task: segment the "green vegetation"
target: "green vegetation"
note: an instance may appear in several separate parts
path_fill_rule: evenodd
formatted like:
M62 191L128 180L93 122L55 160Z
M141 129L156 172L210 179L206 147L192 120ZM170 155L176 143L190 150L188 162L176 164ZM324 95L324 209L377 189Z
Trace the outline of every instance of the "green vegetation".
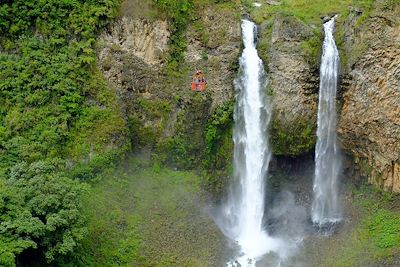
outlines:
M205 136L206 148L206 157L205 164L206 168L214 167L221 168L227 164L219 162L224 159L219 157L223 157L225 160L230 158L233 151L224 151L228 153L227 155L221 155L219 149L225 147L220 145L225 143L226 136L231 139L232 134L231 132L233 125L233 115L234 103L233 101L229 101L213 112L206 126Z
M205 200L201 199L199 177L190 172L172 171L165 168L152 166L150 162L136 158L131 158L125 162L126 167L122 166L116 170L109 170L98 178L84 199L84 207L83 212L88 219L88 234L79 250L74 257L74 266L218 266L215 261L219 258L221 235L207 216L201 212L201 204Z
M337 48L339 52L340 58L340 69L341 73L345 73L348 72L349 56L351 57L353 55L347 55L347 53L345 47L345 31L343 23L338 22L340 23L336 24L334 36ZM341 19L340 17L339 20Z
M0 190L1 232L0 247L0 265L5 266L14 266L15 256L29 248L39 248L49 263L59 257L72 252L77 243L82 239L86 231L80 211L80 198L83 188L79 183L59 174L52 162L38 161L31 164L21 163L14 166L11 170L7 181L1 181Z
M356 6L367 10L371 8L373 4L374 0L317 0L313 1L305 0L282 0L280 5L271 5L265 4L258 8L251 7L251 13L256 22L260 23L277 13L282 13L294 16L309 24L321 25L321 16L331 14L342 14L344 17L348 14L349 6Z
M139 98L133 105L134 110L133 114L129 116L128 120L128 124L130 131L130 137L132 140L134 146L141 146L154 145L158 139L160 139L161 135L165 128L166 121L168 120L170 115L172 111L172 104L170 100L164 99L152 99ZM151 120L152 124L145 124Z
M384 262L390 263L393 259L400 251L400 208L398 205L398 197L386 192L385 192L365 186L353 189L353 203L354 208L361 212L362 219L359 221L349 236L334 253L335 256L327 260L327 266L343 267L346 266L362 266L366 264L376 263L376 266L384 266Z
M382 249L385 248L393 248L397 247L400 248L400 234L399 236L400 228L400 213L396 213L386 210L382 209L378 209L371 218L366 219L366 224L371 238L376 246Z
M187 46L185 32L189 21L193 19L193 15L194 5L192 0L154 0L157 7L162 11L169 21L171 26L171 35L169 45L169 54L167 59L168 65L169 74L173 74L173 71L178 71L181 63L183 62L184 54L183 54Z
M118 109L115 95L110 92L103 77L96 69L94 47L96 32L115 16L118 4L118 0L65 1L47 0L43 1L25 0L2 1L0 7L0 169L0 266L15 266L17 260L20 265L32 266L33 261L43 265L62 261L68 257L85 235L86 230L81 212L81 198L85 186L72 178L91 179L103 168L102 164L112 162L127 146L124 140L125 123Z
M283 125L280 121L273 120L270 127L270 141L272 146L272 150L275 155L279 155L296 156L302 153L310 151L314 147L316 140L315 131L316 133L315 125L305 119L298 117L295 124L287 125L288 124Z
M216 109L209 119L206 125L205 136L206 149L205 153L205 157L203 161L203 167L205 171L206 180L205 180L204 185L208 191L212 193L216 196L221 196L228 184L228 177L231 176L232 170L233 144L232 133L233 127L233 123L234 101L232 100L223 104L220 108Z
M305 54L305 57L309 64L317 69L318 68L319 68L321 53L322 55L322 41L323 39L322 32L318 30L314 30L313 35L309 38L301 43L301 46Z
M152 142L146 143L151 147L155 149L151 151L153 160L159 164L165 164L172 167L183 169L200 169L204 158L204 126L207 122L209 110L211 104L211 100L207 92L203 94L197 94L185 99L184 103L180 96L170 100L168 107L173 107L167 112L163 112L163 119L149 120L152 114L140 108L134 113L140 114L140 119L131 131L133 133L147 129L143 125L147 125L152 131L158 133L157 138ZM154 103L159 103L155 105L160 107L160 101L151 100ZM143 138L147 138L144 134ZM151 125L148 125L150 121Z
M192 141L186 136L182 132L172 137L165 138L165 139L158 142L157 146L153 159L158 162L167 165L177 167L175 168L188 169L199 168L202 161L203 155L201 151L197 151L199 147L196 144L194 138Z
M264 64L264 68L267 73L269 71L268 66L269 60L268 56L269 54L269 50L271 46L272 29L273 25L273 19L269 18L268 20L264 21L264 27L260 33L260 38L257 44L257 49L259 52L259 56L262 60ZM272 92L269 88L268 93Z

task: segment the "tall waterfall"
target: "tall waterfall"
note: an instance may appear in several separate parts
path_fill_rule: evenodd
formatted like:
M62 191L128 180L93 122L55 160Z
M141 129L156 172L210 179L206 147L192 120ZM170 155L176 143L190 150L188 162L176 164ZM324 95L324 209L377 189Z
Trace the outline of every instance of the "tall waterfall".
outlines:
M240 245L242 254L236 259L243 266L254 266L256 260L269 251L274 250L280 244L277 240L270 238L264 230L262 225L264 210L264 183L271 155L268 143L266 130L270 120L271 112L269 103L264 92L266 87L266 78L262 62L257 53L255 42L257 32L255 24L247 20L243 20L242 25L244 48L240 61L240 73L235 82L236 96L236 105L234 117L235 123L233 138L234 142L234 171L235 183L224 209L225 221L222 226L225 233ZM249 264L249 258L252 263Z
M334 223L340 220L341 214L340 206L338 202L338 177L341 164L337 143L336 130L337 121L336 108L336 97L338 73L339 56L333 35L335 17L323 24L325 35L323 46L323 52L321 60L320 75L320 88L319 95L317 141L315 155L316 153L316 163L313 189L314 195L311 214L313 223L321 226L327 224Z

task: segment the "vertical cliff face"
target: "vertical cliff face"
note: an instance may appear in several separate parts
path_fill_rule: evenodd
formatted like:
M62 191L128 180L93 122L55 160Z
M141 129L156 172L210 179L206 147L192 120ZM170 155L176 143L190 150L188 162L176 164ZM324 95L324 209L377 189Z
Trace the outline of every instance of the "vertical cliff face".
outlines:
M370 13L361 26L357 26L363 14L357 10L353 10L345 24L347 35L345 39L346 51L349 56L349 76L350 80L349 87L343 95L343 105L340 117L338 131L340 135L343 149L356 158L357 167L363 175L367 176L370 183L380 186L389 191L400 192L400 62L400 21L395 14L399 14L399 6L384 6Z
M318 88L318 70L314 64L310 62L306 53L303 47L305 42L315 34L310 26L292 16L278 14L267 24L262 25L263 30L261 33L261 45L266 44L267 46L264 51L261 47L260 52L267 64L269 78L268 89L268 93L272 96L273 114L271 129L271 141L275 155L284 155L295 156L311 150L314 146L315 140Z
M341 51L340 55L342 64L339 94L340 113L338 130L343 151L354 159L356 171L351 175L362 175L371 183L380 186L389 191L400 192L400 101L400 49L400 29L398 16L399 12L399 5L392 1L377 1L371 10L363 10L351 7L348 17L339 17L336 35ZM320 54L313 51L310 55L309 50L322 45L322 38L319 38L316 28L301 21L292 16L276 13L273 18L262 24L260 51L267 65L270 79L268 90L273 100L273 114L271 132L271 141L276 155L287 155L294 156L313 149L314 143L314 135L316 124L316 111L319 73L317 64Z
M240 17L236 9L223 4L205 5L195 11L195 18L186 29L186 48L179 74L169 73L167 60L172 36L171 26L163 16L153 16L154 8L149 1L130 0L122 4L121 17L102 34L98 43L98 63L109 83L116 91L125 112L125 118L129 126L131 139L134 148L147 148L151 151L158 151L161 159L185 167L195 167L199 158L206 158L205 153L230 155L231 144L229 119L233 110L229 106L234 97L233 82L237 74L239 52L241 48ZM400 121L399 42L399 8L393 1L377 1L375 8L367 13L353 7L347 19L339 17L337 28L345 34L336 34L343 64L340 97L341 108L338 129L343 150L355 159L357 169L372 183L396 192L400 192ZM269 74L267 93L271 95L273 110L270 134L274 154L294 157L313 150L315 143L316 120L319 78L319 60L322 43L322 28L318 28L317 22L308 24L292 15L278 12L271 16L265 17L259 31L258 50ZM192 74L195 69L203 69L208 80L206 93L195 94L189 88ZM137 12L136 5L141 5L142 14ZM228 161L219 161L219 166L225 166Z
M125 118L129 126L132 145L135 150L156 152L158 159L182 167L194 167L199 166L206 150L205 132L212 115L233 99L233 81L236 75L237 65L241 42L240 35L240 17L234 13L232 8L218 5L204 6L200 11L194 11L194 20L187 26L184 41L186 48L178 73L169 64L168 59L170 55L171 41L174 37L170 21L162 19L165 15L159 14L151 1L137 1L133 0L122 3L121 17L112 24L109 29L101 34L98 44L98 64L110 84L115 90L125 113ZM207 90L203 93L192 92L190 86L192 75L197 68L203 70L208 81ZM138 4L143 5L147 3L142 9L147 10L149 14L138 14L133 7Z
M233 80L237 77L238 59L240 54L241 40L240 18L239 14L235 14L229 9L209 6L195 14L201 19L194 24L190 25L187 33L188 41L188 47L185 56L186 64L192 69L201 69L205 71L209 85L209 91L212 102L212 109L219 107L225 102L230 100L234 97Z
M101 34L100 39L98 43L99 51L98 55L100 66L109 82L121 93L128 92L126 91L144 93L150 90L157 78L163 63L163 57L168 48L168 42L170 34L168 30L168 23L162 20L158 20L151 22L145 19L126 17L125 16L115 22L109 30Z

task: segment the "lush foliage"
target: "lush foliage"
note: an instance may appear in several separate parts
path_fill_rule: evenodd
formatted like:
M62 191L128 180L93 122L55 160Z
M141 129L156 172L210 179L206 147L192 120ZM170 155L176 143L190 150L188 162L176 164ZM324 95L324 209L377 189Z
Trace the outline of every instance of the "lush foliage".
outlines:
M72 251L78 241L82 239L85 232L83 224L83 219L80 213L80 198L83 188L79 183L63 176L57 172L53 162L38 161L31 164L23 163L17 164L11 169L9 178L0 185L0 232L1 236L0 251L0 264L13 267L15 254L19 254L28 247L36 248L41 247L47 261L53 261L58 255L65 255Z
M400 245L400 215L389 211L380 209L374 215L374 216L367 221L367 225L374 243L380 248L390 248Z
M270 127L270 141L272 145L272 150L275 155L281 155L296 156L302 153L310 151L314 146L316 141L315 130L315 125L312 123L304 119L299 117L295 124L287 125L279 121L273 120Z
M204 159L204 139L203 130L207 120L207 113L210 107L210 100L206 94L202 95L198 94L193 97L182 109L175 110L176 114L176 121L174 127L175 134L161 139L157 145L156 154L156 159L171 166L172 166L184 169L200 168Z
M102 174L84 199L84 213L88 219L88 227L89 233L82 243L82 247L74 254L74 261L72 266L216 266L212 264L204 264L210 261L218 254L218 247L214 247L219 237L218 232L213 224L199 212L200 192L199 177L190 172L175 171L157 166L153 166L150 162L135 158L129 158L125 164L116 170Z
M128 122L132 141L134 142L134 145L144 146L148 145L152 145L156 143L165 127L166 121L167 121L172 110L172 103L166 99L148 99L140 98L132 104L134 111L129 117ZM154 124L145 124L146 120L151 120Z
M111 162L114 152L109 149L105 151L105 147L114 142L113 138L123 135L125 124L117 109L115 96L109 92L104 79L95 69L95 58L94 44L97 30L115 15L118 0L63 1L53 0L36 1L32 0L24 0L6 1L0 3L0 202L1 217L0 226L0 265L13 266L17 255L21 255L20 262L35 254L40 258L52 261L58 260L72 251L84 234L83 219L79 211L82 186L69 177L92 177L99 169L98 162ZM75 173L64 173L67 159L71 166L75 161L97 159L86 168L81 165L74 167ZM96 152L104 152L103 156L96 156ZM122 146L123 142L115 145Z
M41 1L39 5L34 5L34 1L13 1L12 4L2 4L1 23L9 26L2 29L4 36L1 40L6 49L9 43L13 43L13 50L0 55L0 120L2 124L0 139L2 164L10 165L21 160L32 162L45 157L51 157L62 155L65 147L71 138L73 128L85 121L97 121L110 111L99 106L106 105L108 99L98 94L97 86L93 85L91 63L95 61L95 56L92 48L96 26L101 25L112 10L108 0L102 6L102 1L84 4L76 1ZM86 102L90 97L95 98L99 105L91 105Z
M230 162L232 158L233 150L232 132L233 126L233 117L234 101L228 101L220 107L216 109L208 120L206 127L205 134L206 151L205 154L204 167L211 170L215 171L217 169L221 170L225 168Z
M171 27L171 34L169 46L169 55L167 59L169 64L168 68L171 70L178 70L179 66L183 61L184 54L183 54L187 47L186 38L185 34L186 28L190 20L193 19L193 13L194 5L192 0L154 0L156 5L165 15L168 19L170 23Z

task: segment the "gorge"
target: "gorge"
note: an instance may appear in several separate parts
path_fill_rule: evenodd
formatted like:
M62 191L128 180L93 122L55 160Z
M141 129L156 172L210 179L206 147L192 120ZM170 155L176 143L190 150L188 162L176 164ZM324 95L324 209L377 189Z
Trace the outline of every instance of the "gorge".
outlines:
M223 266L227 264L248 266L400 266L400 260L400 120L400 5L398 0L349 0L333 1L281 0L277 1L225 0L147 0L31 1L16 0L0 2L0 266ZM338 114L325 126L317 114L324 108L324 84L332 84L329 108ZM207 90L202 93L191 92L190 85L192 74L201 69L207 78ZM324 32L334 44L331 61L325 62L323 54ZM340 223L327 234L315 228L339 219ZM324 77L326 62L338 71ZM338 178L326 184L328 177Z

